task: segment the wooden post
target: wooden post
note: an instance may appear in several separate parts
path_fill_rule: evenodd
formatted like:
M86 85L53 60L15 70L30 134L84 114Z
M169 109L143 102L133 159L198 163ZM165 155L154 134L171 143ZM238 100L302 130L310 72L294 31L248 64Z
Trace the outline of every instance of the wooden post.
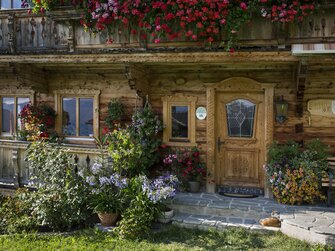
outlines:
M214 180L215 181L216 180L215 173L215 89L210 87L208 88L207 89L207 121L207 173L206 192L211 193L215 193L216 188Z
M20 151L16 148L15 147L12 151L12 157L14 173L13 175L14 183L14 187L16 188L20 187L21 184L20 179L20 167L18 163L18 151Z
M263 84L265 91L265 144L265 162L267 162L267 153L269 148L273 141L274 120L273 109L274 109L273 105L274 99L274 85L272 84ZM272 198L273 196L272 191L268 182L265 173L264 178L264 196L267 198Z
M11 54L15 54L16 52L16 35L15 18L15 14L10 14L8 17L8 47L9 51Z

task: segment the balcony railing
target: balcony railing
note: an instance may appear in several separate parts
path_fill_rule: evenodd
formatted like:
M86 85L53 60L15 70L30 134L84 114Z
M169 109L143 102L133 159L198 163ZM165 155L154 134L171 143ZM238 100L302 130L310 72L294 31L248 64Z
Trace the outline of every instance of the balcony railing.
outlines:
M29 178L34 170L29 168L28 164L25 160L26 154L26 150L29 143L30 142L7 140L0 140L0 187L22 187L28 184ZM73 166L79 170L90 167L100 153L98 149L93 147L88 148L88 147L77 145L63 145L73 156Z
M152 48L185 47L203 47L203 44L187 41L184 37L174 41L164 42L155 45L149 35L147 41L141 41L139 33L134 34L130 31L136 27L128 27L126 31L124 27L115 27L111 34L104 32L95 35L85 32L83 28L79 23L80 15L79 11L67 8L63 8L43 16L28 14L26 10L4 10L0 11L0 54L51 53L56 53L73 52L78 53L106 51L111 50L148 49ZM241 47L274 47L293 44L316 43L331 43L335 42L335 8L333 4L329 6L315 15L309 17L299 24L274 24L262 18L254 18L251 24L247 24L239 33ZM107 40L114 41L110 44L105 43ZM211 46L218 46L214 44Z

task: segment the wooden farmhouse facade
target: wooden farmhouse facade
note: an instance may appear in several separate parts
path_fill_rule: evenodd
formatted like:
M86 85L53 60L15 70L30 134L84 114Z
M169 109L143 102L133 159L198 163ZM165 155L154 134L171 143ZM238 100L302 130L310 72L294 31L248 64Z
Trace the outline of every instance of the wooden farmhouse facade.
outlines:
M24 160L25 150L29 143L15 140L18 122L17 114L26 102L50 104L57 112L56 129L65 139L65 144L75 155L79 165L86 165L97 155L92 136L101 136L108 103L113 98L119 99L125 107L129 119L135 108L143 105L147 97L154 110L163 121L165 127L162 136L163 144L184 148L198 145L206 162L208 175L206 185L207 192L214 192L225 186L254 188L268 196L263 165L266 161L267 149L274 140L281 142L293 140L302 144L319 137L335 154L335 5L328 4L315 15L306 18L301 24L273 24L269 21L256 19L240 31L239 47L235 53L230 53L214 44L210 46L186 41L167 42L158 44L140 41L135 34L114 32L112 44L106 44L106 33L94 36L85 32L78 22L80 16L77 12L64 8L45 15L32 15L23 10L0 10L0 180L3 187L22 186L27 182L30 171ZM287 114L278 114L278 106L287 104ZM73 126L64 125L61 119L67 115Z

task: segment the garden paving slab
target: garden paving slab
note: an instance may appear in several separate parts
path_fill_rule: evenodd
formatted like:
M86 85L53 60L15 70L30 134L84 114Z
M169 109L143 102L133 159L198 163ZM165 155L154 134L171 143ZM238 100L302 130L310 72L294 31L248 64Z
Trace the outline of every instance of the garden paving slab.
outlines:
M318 226L320 227L315 227L311 228L311 231L316 233L328 235L334 235L335 237L335 229L328 227Z
M176 198L170 202L172 206L180 204L185 205L183 212L184 214L177 213L173 221L189 227L202 225L204 229L215 227L218 229L222 229L228 226L236 226L254 229L265 229L278 230L278 228L263 227L258 224L259 217L269 217L273 211L278 211L282 222L282 231L287 234L296 238L323 243L330 244L335 246L335 207L327 207L322 205L312 206L302 206L282 205L270 199L261 197L246 199L238 199L215 194L198 193L198 194L185 193L181 194L177 194ZM191 211L196 209L196 213ZM190 213L188 217L186 213Z

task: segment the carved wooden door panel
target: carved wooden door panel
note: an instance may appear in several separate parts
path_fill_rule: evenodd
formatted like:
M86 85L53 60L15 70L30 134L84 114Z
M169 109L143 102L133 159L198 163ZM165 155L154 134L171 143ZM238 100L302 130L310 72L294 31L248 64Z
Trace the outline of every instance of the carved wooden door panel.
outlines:
M264 115L264 93L252 93L243 95L239 95L235 93L217 93L216 112L216 132L217 142L216 152L217 184L228 186L256 187L263 188L263 175L262 166L265 160L264 145L264 132L265 128Z

